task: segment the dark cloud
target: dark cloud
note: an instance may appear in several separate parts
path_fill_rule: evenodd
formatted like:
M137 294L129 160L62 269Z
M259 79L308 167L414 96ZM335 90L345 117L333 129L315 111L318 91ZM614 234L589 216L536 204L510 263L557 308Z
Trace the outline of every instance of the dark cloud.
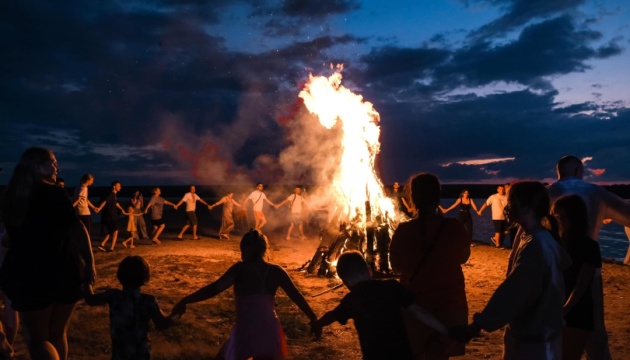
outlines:
M545 76L565 74L575 72L582 72L589 68L588 60L606 55L611 56L619 52L608 50L598 51L589 45L593 42L602 38L602 33L593 30L583 29L577 29L572 19L566 15L526 27L517 39L504 45L493 45L489 42L479 42L455 52L451 62L446 66L438 70L442 79L461 85L463 80L466 86L479 86L497 81L514 82L529 85Z
M476 3L487 4L498 7L505 13L498 18L474 31L469 35L473 38L481 38L500 36L521 26L526 25L531 21L535 19L546 18L575 8L584 3L584 0L567 0L559 1L537 0L464 0L465 4Z

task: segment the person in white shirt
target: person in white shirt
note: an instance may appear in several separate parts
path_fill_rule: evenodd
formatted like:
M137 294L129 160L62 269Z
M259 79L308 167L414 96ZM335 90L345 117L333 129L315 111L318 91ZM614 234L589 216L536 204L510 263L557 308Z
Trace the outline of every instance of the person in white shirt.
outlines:
M492 214L492 219L494 226L495 233L491 240L496 247L502 247L507 227L507 222L504 213L504 209L507 204L507 199L505 195L505 190L503 185L499 185L497 188L497 193L490 196L479 210L477 215L481 216L482 212L489 206L491 206Z
M255 222L255 229L261 231L263 226L265 225L267 221L265 216L263 212L263 202L266 202L270 205L275 207L275 204L270 201L263 192L264 185L259 181L256 186L256 190L253 191L245 201L251 201L253 205L253 210Z
M193 240L198 240L199 238L197 235L197 229L198 223L195 211L196 209L196 202L198 201L210 208L210 205L196 194L196 186L190 186L190 191L184 195L182 199L176 204L175 209L177 209L182 203L186 203L186 208L187 222L182 229L179 234L177 238L181 240L183 239L183 235L188 228L192 226Z
M289 203L290 211L290 225L286 236L286 240L290 240L292 231L295 225L298 225L299 234L302 241L306 238L303 231L303 225L302 210L304 205L306 205L306 202L304 198L301 194L302 190L299 185L294 188L294 193L290 195L283 201L275 206L276 209L282 207L285 203Z
M591 238L597 241L599 232L604 220L608 219L625 226L630 226L630 203L610 192L600 186L583 181L584 168L581 160L574 156L565 156L558 161L556 168L558 177L558 181L547 187L552 203L562 196L575 194L581 197L586 204L588 212L588 233ZM603 302L600 297L594 296L595 303L594 310L594 333L590 336L585 349L588 359L611 359L604 319ZM593 292L603 292L603 283L600 269L596 274L593 280Z
M97 208L89 201L88 194L88 187L94 183L94 178L92 174L88 173L82 176L80 180L80 185L82 186L76 188L74 193L73 200L73 207L75 207L79 218L86 228L88 234L91 234L91 224L92 224L90 208L94 210Z

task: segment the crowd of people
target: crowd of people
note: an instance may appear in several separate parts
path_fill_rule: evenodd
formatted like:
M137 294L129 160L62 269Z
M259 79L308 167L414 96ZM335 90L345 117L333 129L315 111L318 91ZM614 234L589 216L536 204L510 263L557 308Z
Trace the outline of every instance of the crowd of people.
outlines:
M37 147L25 150L0 201L1 218L7 232L2 242L4 256L0 270L0 285L7 308L18 312L29 354L34 359L68 359L67 328L77 303L82 299L89 305L109 305L112 359L150 359L149 323L153 322L158 329L167 328L186 312L188 306L211 298L233 286L237 317L233 328L218 357L228 359L283 359L289 357L285 336L275 310L274 296L280 287L308 318L313 335L320 338L323 327L336 321L343 324L353 318L364 359L445 359L466 354L466 343L482 331L504 330L503 359L580 359L584 353L591 359L611 359L603 313L602 263L596 236L605 219L630 227L630 204L601 187L583 181L583 163L573 155L561 158L557 165L558 181L548 186L536 181L521 181L502 186L478 209L466 189L448 209L440 206L441 187L437 176L423 172L412 177L407 186L410 194L396 196L413 218L397 225L390 244L390 264L401 279L374 280L362 253L350 251L339 256L336 272L349 291L335 307L319 318L283 268L268 261L268 240L261 230L267 221L261 207L264 202L276 208L289 204L291 214L287 240L295 228L304 236L300 209L307 204L299 188L277 205L265 197L261 182L247 198L253 205L256 228L245 233L240 242L241 258L218 279L182 298L167 315L160 309L155 296L140 292L150 279L150 266L142 256L127 256L119 265L117 277L123 288L94 293L96 270L90 239L91 211L102 214L107 233L97 249L113 251L118 237L117 217L119 211L128 217L127 229L131 235L122 245L133 247L135 238L149 238L142 216L150 212L153 226L152 243L159 244L164 225L162 218L164 204L176 209L185 203L187 222L177 237L181 238L190 226L194 240L197 236L196 202L200 202L210 209L223 204L224 211L219 237L228 239L234 226L233 206L241 207L230 192L211 205L197 195L194 185L177 204L166 201L157 187L146 207L140 193L135 193L126 211L116 200L122 185L116 180L99 207L89 202L88 189L95 177L86 173L72 200L57 183L58 162L51 150ZM506 231L513 230L506 277L481 311L470 316L462 266L470 257L472 236L471 207L480 217L486 207L491 207L495 231L492 242L501 247ZM15 313L0 333L0 356L10 356L18 325ZM443 214L460 207L457 218L445 218Z

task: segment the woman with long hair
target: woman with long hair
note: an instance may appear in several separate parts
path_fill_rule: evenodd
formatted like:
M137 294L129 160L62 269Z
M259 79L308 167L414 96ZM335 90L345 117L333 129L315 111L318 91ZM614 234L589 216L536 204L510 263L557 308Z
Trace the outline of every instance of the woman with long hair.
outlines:
M30 356L34 359L68 359L67 328L77 301L82 298L82 283L93 283L95 270L89 236L74 211L71 200L64 189L55 185L58 168L56 158L51 150L39 147L33 147L26 150L15 168L0 202L0 208L9 238L8 250L0 271L0 286L11 301L14 309L19 311Z
M478 209L472 198L469 197L469 193L468 189L465 189L460 192L458 199L448 208L444 210L440 205L440 209L444 215L459 205L459 210L457 216L457 218L462 224L472 239L473 232L473 224L472 217L470 211L471 207L477 213Z
M504 210L509 221L517 223L520 227L516 236L517 240L510 255L507 277L494 293L483 310L473 316L473 322L469 327L469 335L478 333L480 329L487 331L493 331L505 326L503 354L503 359L523 359L558 360L562 358L562 340L564 292L563 272L567 269L571 261L561 244L557 232L557 223L550 213L550 200L545 186L540 182L525 181L516 183L511 187L508 197L508 204Z
M461 265L466 262L470 254L470 237L460 222L452 218L444 218L438 208L440 201L440 182L433 174L422 173L411 178L410 185L412 206L416 209L416 217L408 222L400 223L393 235L390 250L390 259L393 270L401 275L400 281L413 295L415 303L429 312L448 327L462 326L468 323L468 309L464 277ZM451 356L463 355L465 351L464 345L438 333L430 327L412 319L407 319L410 340L415 359L447 359Z

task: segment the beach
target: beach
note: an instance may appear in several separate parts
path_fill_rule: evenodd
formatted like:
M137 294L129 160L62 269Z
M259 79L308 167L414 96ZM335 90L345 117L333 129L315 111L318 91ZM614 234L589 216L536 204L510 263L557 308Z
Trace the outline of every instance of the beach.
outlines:
M211 213L198 209L202 221L201 240L191 240L192 236L188 232L182 241L176 240L178 224L170 224L161 245L149 245L147 241L140 241L135 249L126 249L119 245L113 253L95 252L98 274L96 291L120 287L115 275L118 264L125 256L133 254L145 257L152 267L151 280L142 291L156 296L163 311L168 312L181 297L217 279L227 268L240 259L239 238L235 233L230 241L218 241L218 223L203 223ZM185 315L169 330L151 332L152 359L213 359L222 344L228 337L235 318L233 292L229 289L213 299L189 306ZM288 339L290 359L361 359L358 339L351 321L346 325L334 324L324 329L322 340L314 341L309 334L308 320L280 289L276 297L276 310ZM312 276L296 270L314 255L318 242L316 230L308 226L306 240L284 240L284 226L268 232L272 250L272 262L278 263L287 270L318 316L335 307L348 290L344 286L319 296L313 296L340 283L338 279ZM613 359L630 359L630 310L627 305L630 298L630 267L606 261L603 268L606 320ZM509 251L477 243L472 249L471 257L463 267L465 276L470 315L481 310L504 277ZM69 333L70 359L110 359L109 319L107 306L90 307L80 302L70 324ZM475 339L467 346L467 355L460 359L501 359L502 331L495 331ZM27 359L22 336L18 335L16 346L16 359ZM94 228L93 248L101 239ZM182 214L172 212L169 217L177 217ZM283 218L269 220L280 224ZM125 232L121 230L121 239L125 238ZM269 217L281 214L270 212Z

